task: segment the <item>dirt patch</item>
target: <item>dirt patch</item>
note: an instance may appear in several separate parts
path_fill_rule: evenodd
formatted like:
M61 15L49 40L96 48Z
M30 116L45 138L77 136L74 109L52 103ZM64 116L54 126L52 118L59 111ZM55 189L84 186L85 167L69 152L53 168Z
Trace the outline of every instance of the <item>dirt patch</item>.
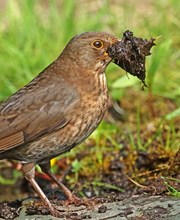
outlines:
M6 210L12 209L12 204L4 203L4 207L0 206L7 212L4 212L4 219L25 219L32 219L53 220L57 219L80 220L86 219L99 220L106 220L111 219L118 220L116 219L127 220L152 220L156 219L160 220L163 219L172 220L176 220L180 218L180 203L178 199L172 197L150 196L133 196L130 198L126 198L122 200L118 198L114 201L115 198L110 199L104 199L104 201L99 201L93 205L93 207L87 209L85 206L78 206L71 205L67 207L64 207L58 204L58 202L52 201L61 214L60 218L53 217L49 215L48 210L44 206L37 202L31 200L27 200L23 202L23 206L19 206L16 210L9 212ZM18 218L16 216L18 212Z
M18 210L21 206L22 205L22 201L18 200L11 202L1 202L0 205L0 217L3 219L13 219L18 216L19 216Z
M155 44L155 38L152 38L149 40L144 39L133 36L133 32L132 32L128 30L123 33L123 37L122 40L108 48L108 52L109 56L113 59L114 63L121 67L123 69L128 72L132 75L137 76L142 82L144 87L147 86L145 82L146 73L145 62L145 57L151 55L150 50Z

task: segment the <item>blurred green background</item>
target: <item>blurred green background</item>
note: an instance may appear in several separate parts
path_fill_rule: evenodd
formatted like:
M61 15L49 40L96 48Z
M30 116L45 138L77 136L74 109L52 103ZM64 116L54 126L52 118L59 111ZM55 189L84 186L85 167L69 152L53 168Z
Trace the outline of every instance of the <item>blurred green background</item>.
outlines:
M91 179L95 185L103 185L97 181L102 181L103 178L101 174L106 172L111 160L118 155L121 149L127 147L128 151L128 159L123 161L132 172L136 172L140 168L134 169L130 165L134 165L137 158L136 156L139 150L143 150L151 152L156 152L158 154L156 161L165 153L167 158L173 158L175 150L179 147L180 139L179 129L180 115L180 0L148 0L144 1L124 0L100 0L96 1L70 0L63 1L59 0L0 0L0 101L4 100L35 77L40 72L53 61L57 58L67 43L74 35L88 31L103 31L111 33L120 38L122 37L122 33L128 29L134 32L135 36L149 39L153 37L157 38L156 45L152 50L152 55L148 57L146 62L147 74L146 82L149 86L143 91L141 90L142 84L137 78L125 73L126 72L111 62L106 71L108 80L108 84L111 96L120 104L128 116L124 121L109 123L103 122L100 126L82 146L86 145L89 152L83 161L81 157L76 157L73 150L71 154L73 158L72 165L72 171L74 174L74 179L70 177L66 179L71 183L76 183L80 174L89 177L92 175ZM57 172L59 166L54 164L53 171ZM80 148L75 148L75 152L78 153L78 149L82 152ZM4 184L8 182L0 180ZM111 183L117 186L119 183Z
M147 73L148 77L147 81L153 94L157 94L172 99L176 102L180 95L180 75L179 71L180 67L180 20L179 18L180 4L179 0L162 0L158 1L152 0L143 1L123 0L101 0L97 1L69 0L64 1L50 0L52 1L44 0L12 0L1 0L0 5L0 100L3 100L13 93L28 82L54 60L60 53L66 44L74 35L87 31L105 31L113 34L121 38L124 31L128 29L134 32L135 36L146 38L155 37L160 37L156 40L157 45L153 50L153 56L148 57L147 62ZM107 71L107 75L109 79L109 87L116 98L122 95L122 91L115 91L134 86L139 88L139 81L130 76L131 81L125 76L125 72L113 64L110 64Z

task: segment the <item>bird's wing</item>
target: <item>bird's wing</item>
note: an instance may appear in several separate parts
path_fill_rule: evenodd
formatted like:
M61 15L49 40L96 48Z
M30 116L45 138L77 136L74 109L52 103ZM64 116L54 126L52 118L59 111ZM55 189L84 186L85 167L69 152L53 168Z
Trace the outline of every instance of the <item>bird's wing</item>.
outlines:
M36 77L31 83L24 87L8 99L5 103L0 106L0 153L18 146L27 142L35 140L47 134L48 133L61 128L69 122L70 117L67 113L75 107L79 101L77 92L74 88L70 87L67 83L62 77L54 80L50 77L42 79L42 77Z

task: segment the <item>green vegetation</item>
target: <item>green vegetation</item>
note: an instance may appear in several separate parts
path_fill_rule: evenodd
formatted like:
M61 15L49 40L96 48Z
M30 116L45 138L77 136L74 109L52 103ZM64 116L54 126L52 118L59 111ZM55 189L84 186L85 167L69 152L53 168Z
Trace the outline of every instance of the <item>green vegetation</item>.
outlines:
M1 102L31 80L57 57L71 37L82 32L89 31L104 31L109 32L121 38L124 31L128 29L134 32L135 36L146 38L148 39L153 37L157 38L156 45L152 50L152 55L147 58L147 80L148 88L142 91L140 81L134 77L126 74L122 69L112 63L107 69L107 75L110 92L112 97L119 102L126 113L122 121L115 121L111 123L107 120L101 124L99 128L79 147L72 150L66 162L68 164L72 164L72 171L67 178L72 187L76 185L80 178L86 177L87 182L92 183L93 187L103 187L116 190L121 192L123 186L113 182L107 184L103 178L103 173L108 174L110 165L116 156L122 151L126 156L119 156L117 159L125 164L124 172L142 183L146 181L144 175L141 179L138 172L146 172L143 168L139 169L135 166L138 157L138 153L142 151L150 155L150 159L154 160L153 153L156 153L153 170L161 170L164 160L170 167L171 158L175 156L179 146L180 140L179 128L180 116L180 76L179 72L180 68L180 32L180 18L179 14L180 10L180 4L179 0L174 0L160 1L150 0L145 2L141 1L114 1L77 1L73 0L57 1L13 0L15 1L4 1L6 6L0 7L0 99ZM55 162L54 168L54 172L58 172L58 166ZM5 180L2 176L0 183L5 184ZM169 191L176 190L167 185ZM85 155L77 159L76 156L80 154ZM80 189L87 185L87 183L83 183ZM12 182L7 178L7 183ZM167 158L161 161L160 158Z

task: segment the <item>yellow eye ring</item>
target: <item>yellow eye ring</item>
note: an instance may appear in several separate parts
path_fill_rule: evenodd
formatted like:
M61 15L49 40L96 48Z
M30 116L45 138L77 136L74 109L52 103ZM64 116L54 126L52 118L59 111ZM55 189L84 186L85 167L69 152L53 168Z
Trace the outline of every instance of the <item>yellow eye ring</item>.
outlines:
M97 49L101 49L104 45L104 43L100 40L95 40L95 42L94 40L92 44L93 46L94 47Z

